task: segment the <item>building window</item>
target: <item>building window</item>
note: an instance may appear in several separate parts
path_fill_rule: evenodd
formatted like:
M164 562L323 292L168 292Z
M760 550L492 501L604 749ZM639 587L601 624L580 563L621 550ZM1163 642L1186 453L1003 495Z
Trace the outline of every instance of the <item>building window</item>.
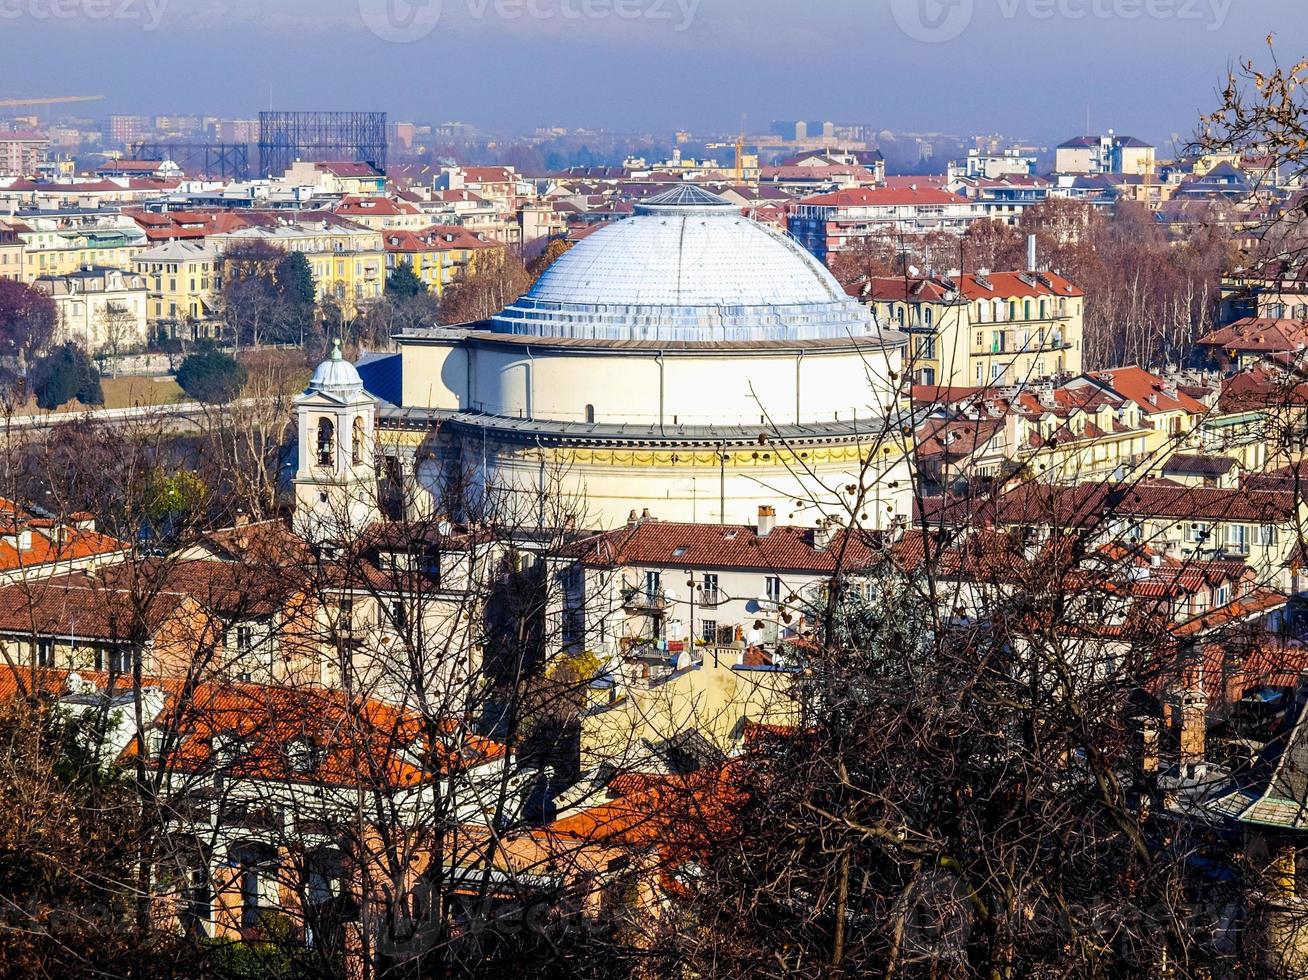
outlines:
M645 576L645 597L651 602L655 602L660 598L662 593L661 586L661 574L657 571L648 571Z
M701 638L705 644L716 644L718 635L718 624L716 620L706 619L701 621Z
M773 603L779 604L781 599L782 583L780 578L775 576L768 576L765 580L765 593L769 601Z
M319 466L331 466L334 462L334 449L335 435L333 422L326 418L320 418L317 427L317 461Z
M54 640L49 638L41 638L36 640L35 658L37 667L51 668L55 667Z
M719 575L712 573L703 574L701 600L704 605L716 605L720 602L719 581Z
M593 404L586 404L584 412L585 422L588 424L595 424L595 408Z
M396 632L402 633L407 630L408 624L407 608L403 600L398 599L391 602L390 607L390 614L393 626Z

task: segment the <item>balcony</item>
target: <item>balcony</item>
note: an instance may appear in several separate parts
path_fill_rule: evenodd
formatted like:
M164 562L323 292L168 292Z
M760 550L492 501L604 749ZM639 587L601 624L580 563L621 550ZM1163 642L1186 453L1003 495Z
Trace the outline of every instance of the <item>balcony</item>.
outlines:
M1007 333L1001 341L992 339L972 349L973 356L984 356L1045 353L1071 349L1072 345L1062 334L1052 334L1044 338L1037 336L1030 337L1024 342Z
M704 591L699 594L698 603L701 607L715 607L720 605L726 600L720 591L716 590L711 591Z
M622 590L622 602L624 609L630 612L653 614L661 614L666 610L668 605L666 597L662 590L651 592L642 587L627 587Z

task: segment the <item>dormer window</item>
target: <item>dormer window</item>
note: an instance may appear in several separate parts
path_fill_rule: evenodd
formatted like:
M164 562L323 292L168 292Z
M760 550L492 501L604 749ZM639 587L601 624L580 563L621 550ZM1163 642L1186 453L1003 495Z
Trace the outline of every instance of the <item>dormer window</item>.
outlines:
M245 751L245 739L234 733L228 732L214 735L211 743L213 759L217 765L224 767L234 764Z
M321 750L314 742L306 738L295 738L286 744L285 750L288 766L292 773L307 774L314 772L321 763Z

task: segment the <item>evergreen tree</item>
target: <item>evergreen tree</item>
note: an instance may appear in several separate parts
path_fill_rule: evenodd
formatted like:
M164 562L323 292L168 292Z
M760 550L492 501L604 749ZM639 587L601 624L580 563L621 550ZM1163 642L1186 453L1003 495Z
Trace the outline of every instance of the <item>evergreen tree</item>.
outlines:
M71 342L51 350L49 355L37 361L32 370L32 386L39 407L49 410L55 409L75 399L85 405L103 405L104 399L99 372L85 352Z
M210 350L189 355L182 363L177 373L178 384L188 395L201 401L212 403L221 403L233 400L247 381L247 370L232 357L220 351Z
M312 308L316 298L316 285L312 270L305 256L299 252L289 252L277 262L273 277L278 292L283 299L293 306Z
M396 267L388 276L386 282L386 294L396 299L407 299L427 293L427 287L407 263L399 263Z

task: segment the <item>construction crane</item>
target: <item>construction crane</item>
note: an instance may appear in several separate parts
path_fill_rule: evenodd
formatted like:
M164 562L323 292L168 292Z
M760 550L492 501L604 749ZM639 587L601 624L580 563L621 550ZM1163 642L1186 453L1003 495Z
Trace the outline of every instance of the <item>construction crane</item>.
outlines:
M94 95L92 96L73 96L15 99L0 99L0 109L75 103L98 101L105 99L105 95Z

